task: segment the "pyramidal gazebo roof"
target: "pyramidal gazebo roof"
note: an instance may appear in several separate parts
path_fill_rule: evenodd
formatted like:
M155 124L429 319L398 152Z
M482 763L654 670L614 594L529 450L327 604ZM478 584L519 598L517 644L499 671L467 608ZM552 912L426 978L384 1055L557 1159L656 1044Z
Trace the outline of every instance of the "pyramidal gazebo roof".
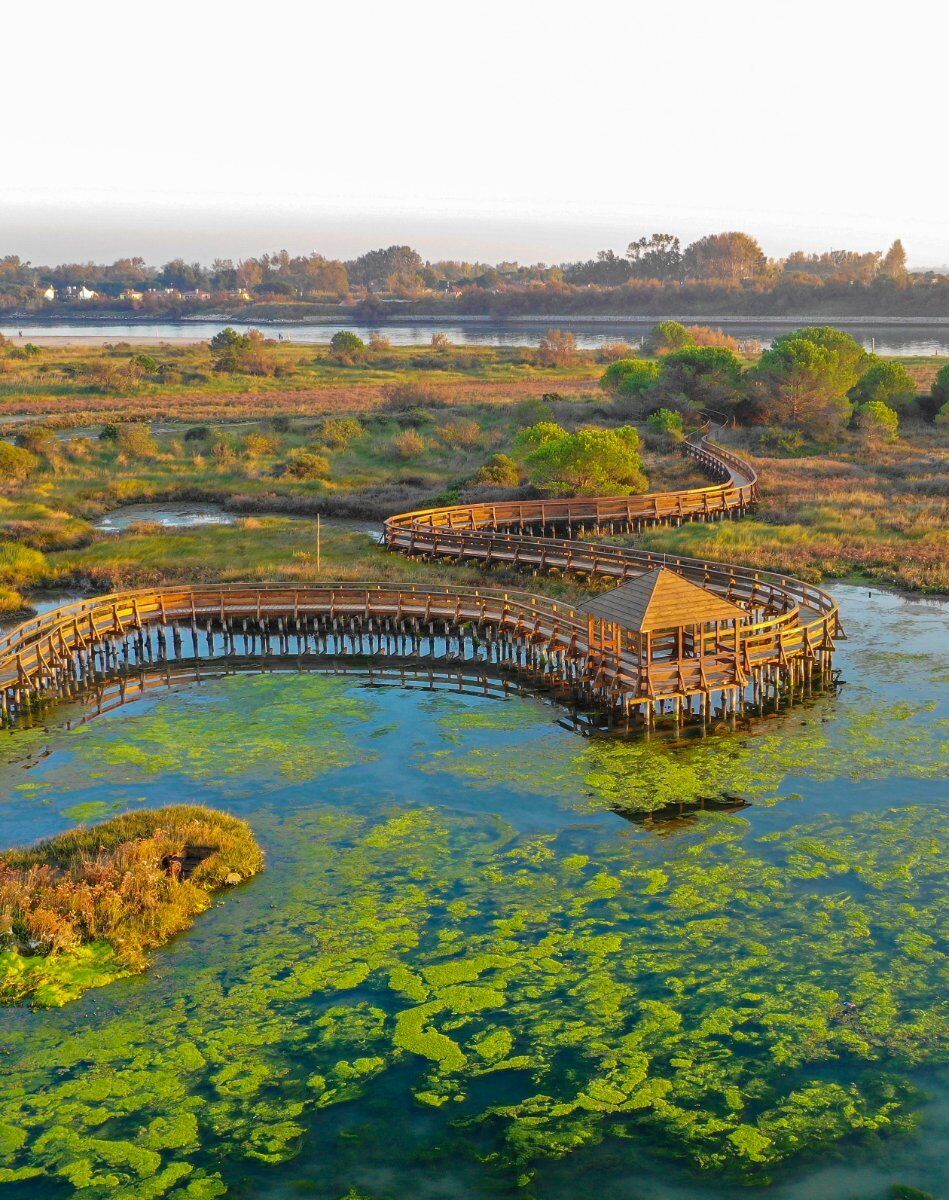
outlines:
M744 610L715 593L690 581L665 566L648 571L581 606L582 611L638 632L648 632L716 621L739 619L745 615Z

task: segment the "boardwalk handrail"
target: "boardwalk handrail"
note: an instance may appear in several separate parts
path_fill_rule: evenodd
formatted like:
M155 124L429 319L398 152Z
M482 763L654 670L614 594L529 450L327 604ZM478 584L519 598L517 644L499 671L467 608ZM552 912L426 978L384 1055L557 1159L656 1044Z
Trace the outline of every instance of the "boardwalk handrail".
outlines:
M637 528L662 521L715 520L746 512L758 495L755 468L702 434L686 442L685 451L719 481L711 486L637 496L518 501L449 506L393 516L385 524L386 547L412 554L557 570L619 582L663 565L731 601L746 611L729 657L716 629L696 634L691 653L644 663L627 651L591 643L587 616L570 605L520 590L364 582L317 585L292 581L142 588L76 601L23 623L0 639L0 715L7 720L46 695L75 695L79 688L115 676L119 668L180 656L181 630L190 628L196 654L201 630L211 652L217 637L231 654L242 636L245 648L268 644L276 627L281 644L308 652L311 640L325 651L361 652L384 654L401 639L417 655L425 641L433 653L437 634L446 648L455 641L457 655L495 654L494 662L606 709L630 714L670 697L678 707L700 695L704 717L715 695L742 706L746 687L779 691L779 677L801 684L829 668L839 623L836 601L820 589L777 573L574 538L574 528ZM167 632L173 632L174 655L168 646ZM565 526L568 537L552 536Z

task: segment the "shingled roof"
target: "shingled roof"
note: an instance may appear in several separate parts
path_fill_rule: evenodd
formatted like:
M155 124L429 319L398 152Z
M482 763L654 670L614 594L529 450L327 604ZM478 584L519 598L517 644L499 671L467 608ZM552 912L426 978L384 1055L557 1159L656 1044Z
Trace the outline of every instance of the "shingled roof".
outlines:
M739 619L745 615L744 610L715 593L692 582L668 568L659 567L635 578L581 606L582 611L638 632L648 632L716 621Z

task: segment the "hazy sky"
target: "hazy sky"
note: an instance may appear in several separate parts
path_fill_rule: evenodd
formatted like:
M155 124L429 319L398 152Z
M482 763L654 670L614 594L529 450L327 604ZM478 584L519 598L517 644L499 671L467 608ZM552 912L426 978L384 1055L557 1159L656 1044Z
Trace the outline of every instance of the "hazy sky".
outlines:
M877 249L902 236L914 265L949 264L949 132L946 82L949 9L933 2L862 0L681 0L677 3L408 0L352 4L155 2L49 0L7 7L3 16L5 109L0 182L0 251L44 262L140 254L156 262L178 253L203 260L280 248L348 257L374 246L407 240L427 256L556 261L580 257L658 229L689 239L706 232L740 227L756 234L769 254L834 247Z

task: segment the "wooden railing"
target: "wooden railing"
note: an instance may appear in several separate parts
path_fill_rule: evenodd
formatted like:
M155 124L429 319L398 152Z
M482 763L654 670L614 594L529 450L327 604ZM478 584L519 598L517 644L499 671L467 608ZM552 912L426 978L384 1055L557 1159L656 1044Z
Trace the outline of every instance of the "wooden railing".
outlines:
M536 530L576 529L724 517L744 512L756 499L757 477L751 465L703 437L687 444L687 452L722 482L709 487L634 497L522 501L428 509L391 518L385 524L386 546L412 554L557 570L620 582L662 564L740 605L747 614L741 625L741 660L722 652L710 634L702 638L699 655L651 663L645 673L637 658L588 645L588 619L572 607L527 592L367 583L310 586L284 583L169 587L119 592L69 604L25 622L0 639L0 707L7 720L46 696L72 696L91 682L109 680L123 666L181 659L181 633L191 632L195 657L203 633L209 653L236 653L235 637L253 645L276 629L287 653L309 653L311 637L318 652L356 649L384 655L399 635L418 654L425 635L434 648L437 625L445 646L453 636L457 656L482 657L603 706L628 712L666 698L685 700L701 694L705 714L709 695L734 696L786 672L793 683L829 667L840 620L833 597L806 583L774 573L566 537L542 536Z

